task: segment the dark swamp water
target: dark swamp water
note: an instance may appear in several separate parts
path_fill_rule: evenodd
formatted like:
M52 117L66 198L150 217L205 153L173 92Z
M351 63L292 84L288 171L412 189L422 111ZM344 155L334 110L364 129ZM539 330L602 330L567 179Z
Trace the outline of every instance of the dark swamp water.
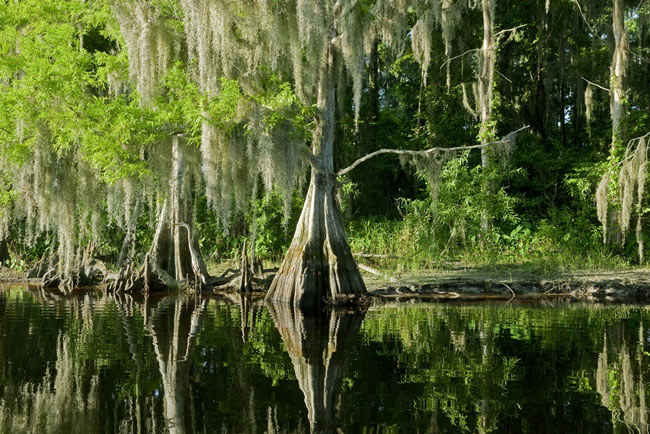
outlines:
M648 432L650 309L644 306L555 304L410 304L371 308L366 314L339 311L308 315L283 306L270 306L248 302L171 296L134 300L89 292L67 298L16 286L0 288L0 433L184 433L431 433L446 432L571 433Z

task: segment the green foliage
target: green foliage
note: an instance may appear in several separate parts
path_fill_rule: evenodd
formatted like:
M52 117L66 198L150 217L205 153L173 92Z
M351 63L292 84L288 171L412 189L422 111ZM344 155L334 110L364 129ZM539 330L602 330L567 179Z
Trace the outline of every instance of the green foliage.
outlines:
M279 261L290 244L293 234L290 228L296 225L302 206L302 201L300 195L296 194L293 199L291 213L287 219L284 214L284 206L282 197L278 194L274 192L261 199L255 201L250 212L250 225L255 229L255 248L256 253L259 257Z
M337 85L335 167L340 168L366 154L382 148L420 150L430 147L457 147L493 140L523 125L531 125L530 134L520 134L508 167L497 154L492 170L481 169L479 151L464 152L447 164L434 191L409 167L400 167L392 155L381 155L356 168L340 185L341 210L349 224L353 250L404 256L401 267L426 267L456 258L483 263L541 261L550 267L619 266L637 259L636 243L603 247L596 241L601 234L592 198L601 174L610 169L614 187L617 168L608 163L612 136L608 93L594 86L588 126L584 96L586 79L607 87L610 80L611 47L601 41L611 25L612 7L588 1L583 11L576 2L558 1L547 11L539 2L498 0L494 29L518 29L499 34L491 120L482 124L463 107L463 84L473 101L470 85L478 78L476 48L481 46L483 21L479 9L463 9L449 43L451 59L446 57L443 32L433 31L426 86L407 31L394 41L378 31L374 53L363 52L361 100L357 101L343 75ZM47 220L39 230L50 231L51 247L59 241L56 231L66 224L78 232L89 232L92 225L80 203L92 201L103 225L98 243L103 253L116 255L125 229L114 222L103 193L127 183L148 192L147 215L167 182L164 174L170 136L183 135L192 150L201 143L204 123L215 126L213 141L235 136L233 147L214 147L215 152L241 151L222 176L240 183L253 140L262 133L279 141L266 157L291 141L290 152L308 148L318 111L296 86L297 64L310 65L314 52L305 50L285 65L292 53L283 53L276 59L238 59L252 54L231 53L232 59L211 59L213 63L228 61L235 72L215 76L208 92L199 81L200 62L186 33L183 5L177 0L146 1L177 49L173 59L145 58L162 72L155 83L154 100L143 106L131 69L140 59L131 59L113 1L22 0L2 3L0 16L0 221L20 234L25 245L15 249L30 258L39 257L45 246L28 236L37 224L23 221L28 214ZM277 261L290 241L303 191L290 194L294 181L272 179L268 170L260 181L258 173L247 183L281 191L286 200L283 206L275 191L264 198L250 196L251 206L232 218L233 227L224 229L206 205L205 178L194 185L194 223L202 250L215 259L235 256L244 238L255 232L257 254ZM650 93L645 62L630 62L626 76L624 138L643 136L650 128ZM29 185L37 154L52 167L62 168L48 185L65 185L66 201L80 201L69 206L70 219L42 202L28 213L19 206L51 196L52 191ZM626 4L626 29L634 58L649 57L648 4ZM353 18L379 26L386 17L375 16L377 2L366 0L356 3ZM149 214L138 221L138 251L145 252L154 229ZM264 27L248 35L232 21L231 35L237 42L264 41ZM404 27L408 31L423 14L424 3L407 3ZM191 162L198 178L206 171L204 155ZM230 12L248 24L246 7L234 4ZM273 163L274 170L290 159L284 154ZM66 172L84 178L83 182L65 179ZM648 203L637 209L645 223ZM277 28L281 38L295 29ZM446 66L450 66L450 87L446 86ZM91 237L85 233L74 242L87 242ZM339 73L354 66L342 61ZM286 8L284 2L273 2L272 8ZM617 199L616 187L609 189L611 198ZM270 167L267 161L255 161L255 165Z
M594 206L591 196L597 176L591 168L580 171L566 181L567 186L583 204L579 210L566 208L554 210L548 214L548 218L532 220L527 216L522 217L515 211L520 201L513 197L502 187L494 193L490 190L496 178L503 179L503 173L483 173L480 167L471 168L467 152L449 163L441 173L438 199L435 203L430 197L423 199L399 199L399 206L402 219L394 221L374 218L350 222L350 241L353 251L385 255L397 255L401 259L389 261L381 265L395 269L444 268L456 261L479 265L519 264L540 272L550 272L559 270L615 268L626 265L624 257L617 256L601 243L602 235L599 225L593 218ZM490 229L486 232L482 225L482 216L495 216ZM513 180L522 175L520 170L505 171Z

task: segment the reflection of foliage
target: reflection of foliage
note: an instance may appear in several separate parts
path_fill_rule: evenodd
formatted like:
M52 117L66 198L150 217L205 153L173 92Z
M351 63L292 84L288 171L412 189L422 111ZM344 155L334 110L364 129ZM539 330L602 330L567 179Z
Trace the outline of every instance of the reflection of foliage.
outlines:
M387 357L399 368L400 390L416 388L417 392L405 395L413 400L410 407L418 411L439 413L454 431L488 431L497 427L500 419L527 419L523 412L546 412L557 403L550 401L542 409L534 394L530 395L530 382L539 384L538 394L549 387L544 381L546 375L560 376L556 387L564 393L575 394L575 402L586 396L594 397L597 354L594 350L602 346L602 330L615 325L623 327L623 320L637 313L627 307L609 307L605 309L573 306L553 309L527 308L452 306L390 308L368 316L361 331L365 344L377 347L375 354ZM362 372L357 371L354 376L366 378ZM570 403L580 412L579 403ZM547 399L562 399L551 394ZM356 377L355 384L365 381ZM647 319L647 313L643 310L642 317Z
M613 424L616 432L646 432L650 430L648 406L646 402L648 398L644 378L648 378L648 353L642 350L645 343L645 329L641 323L637 334L632 334L619 323L606 330L602 350L598 359L598 368L596 372L596 388L601 397L602 404L611 410Z
M13 400L0 401L0 433L63 433L81 434L101 428L98 417L98 374L96 368L89 372L75 357L76 349L68 337L61 335L58 340L55 373L48 369L40 385L28 382L21 387Z
M628 306L556 305L551 309L539 306L422 304L399 307L384 307L369 311L355 340L346 350L344 375L336 397L335 423L347 432L428 432L435 424L439 432L494 431L596 432L606 423L617 432L646 429L648 417L648 354L647 339L650 310ZM153 310L166 305L154 297L145 303L90 294L58 300L53 295L16 290L0 291L0 328L7 338L0 340L0 401L0 432L20 432L26 422L40 418L33 409L38 401L61 409L49 432L66 427L70 420L79 420L77 407L86 409L85 432L152 432L151 426L165 427L164 389L148 324ZM294 366L269 312L258 305L230 305L209 301L191 358L189 389L197 431L254 432L304 432L307 425L305 398L295 375Z

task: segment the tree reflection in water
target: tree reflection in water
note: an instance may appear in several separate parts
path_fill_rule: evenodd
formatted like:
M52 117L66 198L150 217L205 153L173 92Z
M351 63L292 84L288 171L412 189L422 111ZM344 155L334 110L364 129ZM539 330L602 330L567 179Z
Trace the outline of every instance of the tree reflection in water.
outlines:
M630 334L622 322L607 329L603 338L603 348L598 358L598 365L596 373L596 382L597 390L601 397L601 404L611 409L613 422L620 428L624 428L630 432L650 433L650 426L648 422L648 411L644 378L644 358L643 347L645 340L645 334L643 324L639 324L638 335Z
M269 303L268 307L274 322L281 336L294 367L295 373L307 407L311 433L333 433L335 429L336 398L340 392L346 360L361 326L365 313L334 310L307 312L288 304Z
M636 306L520 306L416 305L373 308L368 314L339 311L307 313L286 305L265 306L248 297L233 296L227 299L200 299L175 295L140 299L87 293L77 297L21 290L0 292L0 434L147 434L160 433L191 434L207 432L258 434L384 432L583 432L648 433L648 424L650 310Z
M164 412L169 434L186 434L196 432L193 402L190 386L190 377L191 359L207 301L194 298L177 296L164 298L152 311L147 322L147 327L153 339L153 343L162 379L164 394Z

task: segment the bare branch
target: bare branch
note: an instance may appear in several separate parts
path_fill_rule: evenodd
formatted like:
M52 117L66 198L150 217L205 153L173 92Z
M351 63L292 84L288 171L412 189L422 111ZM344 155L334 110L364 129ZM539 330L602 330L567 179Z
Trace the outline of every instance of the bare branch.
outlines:
M601 89L605 91L610 92L610 89L609 89L598 84L590 81L584 77L581 78L588 83Z
M359 165L367 161L376 156L385 154L410 155L421 156L430 154L436 152L451 152L485 148L496 144L503 143L509 140L518 133L529 128L528 125L512 132L511 132L499 140L487 143L475 145L446 148L442 147L435 147L420 151L410 150L385 149L378 150L358 159L347 167L337 172L337 176L342 176L348 173L354 169Z
M512 28L502 30L494 34L494 37L497 38L506 33L513 33L517 30L519 29L527 26L527 24L521 24L523 25L519 25Z
M480 48L474 48L466 51L458 55L451 57L447 59L441 63L440 70L441 70L449 63L454 60L476 51L480 51ZM506 29L500 31L495 34L495 38L499 37L505 33L510 33L514 32L520 28L528 26L524 24L512 28ZM496 45L496 43L489 46L489 48L494 48Z
M501 71L496 70L497 73L506 80L512 85L513 83L510 79L500 72Z
M447 59L441 64L440 69L441 71L445 66L446 64L456 59L464 56L468 54L480 50L477 48L472 48L474 49L470 49L461 54L451 57Z

